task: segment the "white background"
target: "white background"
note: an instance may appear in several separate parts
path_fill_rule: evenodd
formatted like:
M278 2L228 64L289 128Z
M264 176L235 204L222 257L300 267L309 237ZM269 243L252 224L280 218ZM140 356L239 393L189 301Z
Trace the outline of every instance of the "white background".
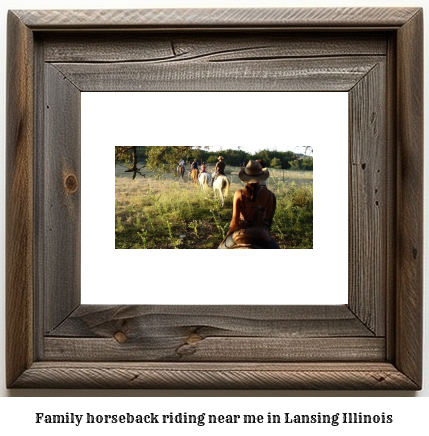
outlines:
M78 405L85 412L100 410L107 413L127 409L132 411L145 410L151 407L159 407L160 401L166 411L182 412L184 407L195 412L200 408L211 409L220 413L233 413L245 404L251 411L259 410L263 412L295 409L299 414L316 409L322 412L336 412L339 407L358 412L370 411L377 414L382 408L385 413L394 413L399 417L393 427L355 426L348 429L349 434L380 434L386 429L390 434L410 432L427 427L427 413L429 389L426 381L422 392L327 392L261 391L255 392L231 391L193 391L189 392L151 391L61 391L39 390L8 391L4 386L4 322L0 327L0 372L3 376L0 382L0 396L34 397L65 397L36 399L28 398L2 398L0 402L0 424L2 431L9 425L7 432L30 431L37 435L41 430L33 425L35 411L58 413L73 412L73 408ZM231 7L356 6L419 6L424 7L427 1L367 0L358 0L321 2L311 1L239 0L202 1L193 0L163 1L147 0L101 1L87 0L72 1L46 0L33 1L5 0L0 4L1 18L1 37L0 54L2 66L0 70L1 83L0 96L3 108L5 108L5 57L6 13L7 9L103 8L182 7L214 6L221 7ZM428 376L428 332L427 288L425 291L425 376ZM126 427L110 427L91 428L91 432L101 430L107 434L124 430L131 434L142 434L145 429L137 428L133 433ZM277 433L305 434L314 431L315 427L296 428L282 427ZM43 427L43 434L70 434L76 430L71 428ZM329 428L325 427L316 427L320 434L329 434L334 431L343 431L346 427ZM72 399L81 396L121 396L130 397L114 400L105 398L91 399L84 398ZM1 291L0 319L4 320L4 287ZM4 230L4 203L1 202L0 227ZM2 264L0 282L4 284L4 249L1 255ZM184 400L177 398L153 399L148 397L192 396ZM4 139L4 115L0 120L0 134ZM428 52L429 45L426 36L425 44L426 50L425 59L429 59ZM0 164L0 174L4 174L4 161L2 156ZM4 247L4 231L0 232L1 246ZM267 398L249 398L235 399L234 396L254 397L258 396ZM405 398L414 396L424 398L414 400ZM4 180L1 180L1 192L4 192ZM323 397L325 398L289 398L287 397ZM215 428L216 434L227 429ZM393 397L380 399L380 395ZM228 428L228 432L237 431L233 428ZM354 398L336 398L341 396ZM270 433L276 434L271 428ZM212 397L226 397L221 399ZM428 162L426 157L426 169Z
M89 304L327 304L346 304L348 300L348 98L347 92L317 93L164 93L82 93L82 304ZM315 166L314 175L314 250L264 250L252 272L246 271L244 265L252 264L254 253L244 250L114 250L114 166L107 166L103 179L93 165L99 153L113 156L113 147L118 144L135 145L208 145L213 147L243 144L245 150L255 152L264 148L309 145L314 147ZM141 278L131 286L125 286L127 270ZM177 134L190 119L193 125L183 135ZM248 281L256 292L244 292L243 280ZM184 287L178 293L175 284L179 277L183 280ZM192 281L197 286L185 286ZM223 285L215 286L219 279ZM197 284L203 281L204 289Z

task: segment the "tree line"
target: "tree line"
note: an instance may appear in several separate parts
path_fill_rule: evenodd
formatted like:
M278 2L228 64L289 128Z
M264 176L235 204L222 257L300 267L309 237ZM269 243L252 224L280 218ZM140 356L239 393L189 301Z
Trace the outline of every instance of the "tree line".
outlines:
M302 154L297 154L291 151L284 152L276 150L263 149L255 153L250 153L243 150L226 149L221 151L210 151L209 147L171 146L152 146L150 147L115 147L115 164L120 163L124 164L128 167L127 171L133 173L134 179L141 169L146 167L152 171L170 172L175 170L180 160L183 159L188 163L195 159L199 162L216 163L220 152L228 166L241 166L246 165L249 160L262 159L269 168L313 171L313 158Z

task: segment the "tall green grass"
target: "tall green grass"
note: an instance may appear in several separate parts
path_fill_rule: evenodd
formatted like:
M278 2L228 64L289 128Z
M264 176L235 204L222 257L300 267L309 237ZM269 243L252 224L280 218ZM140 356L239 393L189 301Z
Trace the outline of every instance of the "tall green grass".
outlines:
M271 231L272 236L279 244L281 248L288 248L313 249L313 188L312 184L298 184L294 182L284 182L277 178L274 184L272 191L276 194L277 202L277 207Z
M199 248L216 249L228 230L232 215L232 203L234 190L244 187L241 183L234 183L223 208L211 189L205 191L189 182L184 183L173 179L158 180L154 179L139 179L134 181L125 177L116 177L115 245L117 249L186 249ZM272 235L281 248L297 249L302 248L313 248L313 195L312 180L305 180L299 183L273 176L269 181L269 189L275 193L277 200L277 209L271 231Z

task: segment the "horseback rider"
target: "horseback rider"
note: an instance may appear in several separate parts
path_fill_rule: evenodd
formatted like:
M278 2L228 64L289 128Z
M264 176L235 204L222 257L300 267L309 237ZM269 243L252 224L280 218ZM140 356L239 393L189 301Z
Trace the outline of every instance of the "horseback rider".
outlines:
M185 171L185 162L183 158L182 158L179 163L178 168L177 166L177 171L179 171L179 167L182 166L183 166L183 167Z
M276 199L273 193L266 188L261 187L261 183L267 180L269 176L269 172L267 168L263 169L261 165L258 161L249 161L246 167L242 168L238 176L243 181L247 183L244 189L236 191L233 202L233 214L229 230L225 239L218 248L225 249L234 248L234 246L243 244L256 246L260 248L279 249L278 245L270 234L270 230L275 212L276 208Z
M224 161L224 157L223 156L219 156L218 159L218 161L215 167L214 176L212 181L212 185L219 175L224 175L225 177L225 171L226 165Z
M206 162L203 162L201 166L201 170L200 173L204 173L207 172L207 166Z
M198 183L198 175L199 177L198 170L198 165L197 158L196 160L195 158L191 164L190 176L194 184Z

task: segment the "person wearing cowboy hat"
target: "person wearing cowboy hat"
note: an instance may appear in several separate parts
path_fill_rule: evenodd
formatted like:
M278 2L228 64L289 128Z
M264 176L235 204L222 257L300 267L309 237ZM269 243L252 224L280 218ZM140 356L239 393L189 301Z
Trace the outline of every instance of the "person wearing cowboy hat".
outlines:
M263 169L267 169L267 165L265 163L262 159L257 159L257 160L261 165ZM267 186L267 182L266 180L264 181L259 182L262 187L266 188Z
M225 175L225 171L226 165L224 161L224 157L220 156L218 157L218 161L216 165L215 170L218 174Z
M218 159L218 161L215 167L214 174L214 176L212 180L212 187L213 183L219 175L224 175L225 177L225 171L226 165L224 161L224 157L223 156L219 156Z
M232 248L238 244L250 244L259 248L278 249L280 248L270 234L270 230L275 212L276 208L276 199L273 193L266 188L263 188L260 183L266 181L269 177L269 172L267 168L263 168L259 162L250 160L246 167L242 168L238 176L246 184L245 188L235 192L233 203L233 213L232 218L227 236L221 244L219 248Z

